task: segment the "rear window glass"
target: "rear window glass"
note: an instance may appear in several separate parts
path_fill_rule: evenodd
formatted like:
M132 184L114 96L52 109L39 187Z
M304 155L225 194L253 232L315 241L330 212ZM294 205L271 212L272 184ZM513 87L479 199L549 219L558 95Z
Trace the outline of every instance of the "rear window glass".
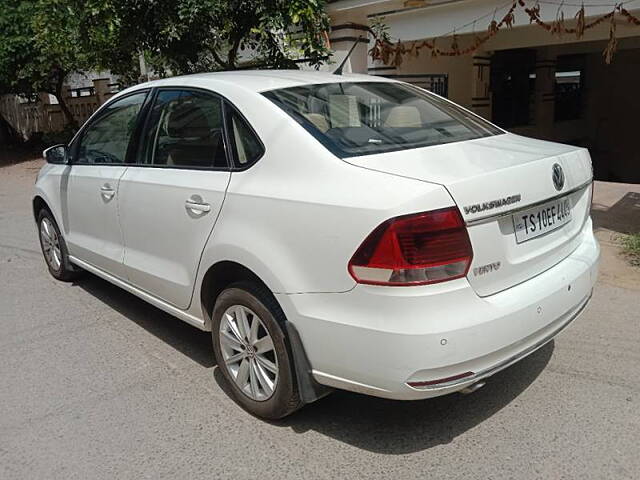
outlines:
M332 152L342 158L436 145L473 139L500 134L502 131L488 122L437 96L415 87L398 83L374 82L346 82L309 85L268 91L263 94L302 125Z

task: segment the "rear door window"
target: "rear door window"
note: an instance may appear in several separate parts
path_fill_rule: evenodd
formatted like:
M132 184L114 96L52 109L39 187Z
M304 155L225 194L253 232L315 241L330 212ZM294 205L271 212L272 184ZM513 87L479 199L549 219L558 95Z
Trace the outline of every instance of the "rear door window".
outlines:
M222 107L223 103L220 97L203 92L177 89L167 90L163 89L158 91L156 98L149 114L147 126L141 148L140 163L156 166L164 166L176 168L207 169L227 169L228 165L225 148Z

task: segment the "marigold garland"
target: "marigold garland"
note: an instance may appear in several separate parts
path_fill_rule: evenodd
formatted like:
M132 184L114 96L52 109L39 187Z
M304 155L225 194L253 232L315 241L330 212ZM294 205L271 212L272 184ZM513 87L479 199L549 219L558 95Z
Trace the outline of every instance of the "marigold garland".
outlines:
M471 44L466 48L460 48L458 37L454 29L450 49L444 50L436 46L437 37L430 41L414 41L410 47L406 48L400 39L394 46L389 40L385 40L373 30L370 30L374 38L374 44L369 53L373 60L380 60L387 65L391 59L391 65L397 67L402 64L404 55L408 54L415 58L419 56L421 49L426 48L431 50L431 58L435 59L441 56L457 56L471 54L477 50L492 37L498 34L503 27L512 28L515 22L515 10L520 6L529 17L529 24L535 24L554 35L561 36L565 34L575 35L578 40L583 37L585 31L595 27L608 20L610 21L609 38L607 46L603 52L604 59L607 64L611 63L617 47L616 26L615 19L617 14L624 16L631 25L640 26L640 20L623 7L621 3L614 6L613 10L587 23L585 19L585 10L583 4L574 17L576 21L575 27L566 28L562 2L558 8L555 20L550 23L543 21L540 14L540 5L537 1L533 7L527 7L524 0L514 0L513 4L499 22L494 17L488 25L486 34L476 34Z

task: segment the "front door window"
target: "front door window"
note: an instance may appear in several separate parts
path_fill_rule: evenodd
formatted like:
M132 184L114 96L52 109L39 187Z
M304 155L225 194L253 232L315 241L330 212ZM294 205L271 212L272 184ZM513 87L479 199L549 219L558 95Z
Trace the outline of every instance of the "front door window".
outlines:
M146 92L140 92L115 101L103 109L98 119L91 123L83 134L81 141L77 158L74 163L89 164L124 164L128 148L137 120L138 115L146 96Z

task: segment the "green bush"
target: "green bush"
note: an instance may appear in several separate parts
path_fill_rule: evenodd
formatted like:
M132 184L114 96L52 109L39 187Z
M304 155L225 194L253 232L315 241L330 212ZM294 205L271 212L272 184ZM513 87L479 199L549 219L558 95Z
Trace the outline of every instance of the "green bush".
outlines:
M632 265L640 266L640 233L634 233L636 234L625 235L622 239L622 245L625 252L628 256Z
M74 128L67 126L64 130L56 132L52 132L44 133L39 140L39 142L42 146L44 148L59 144L68 144L71 140L76 131Z

